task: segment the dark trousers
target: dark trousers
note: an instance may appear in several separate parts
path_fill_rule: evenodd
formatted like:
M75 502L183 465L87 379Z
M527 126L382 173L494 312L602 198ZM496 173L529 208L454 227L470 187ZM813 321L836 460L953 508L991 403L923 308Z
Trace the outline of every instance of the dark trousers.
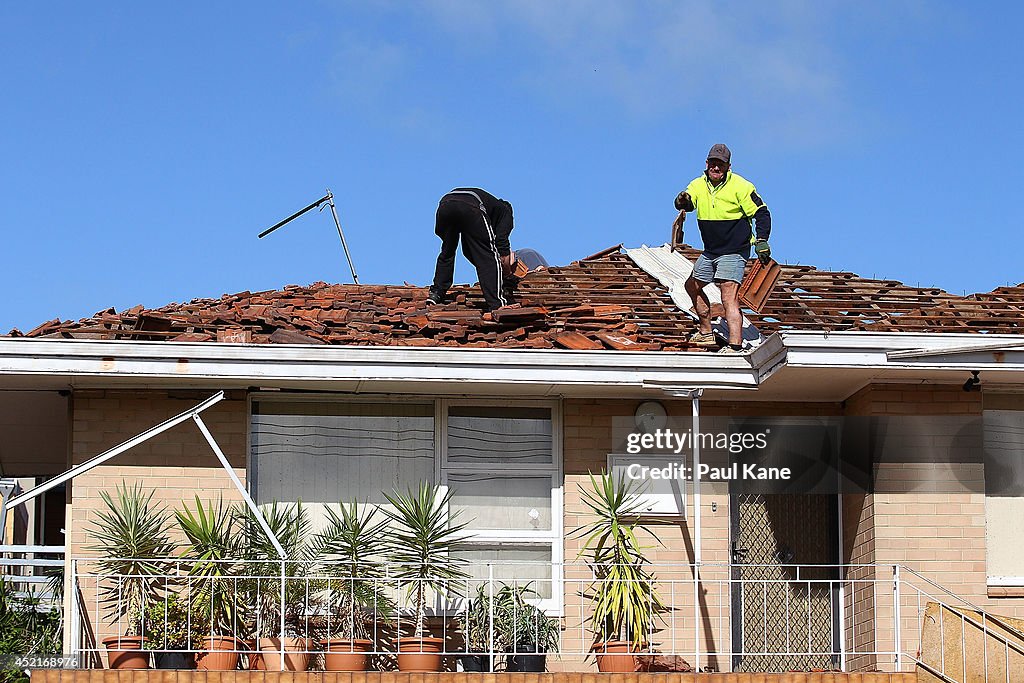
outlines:
M461 237L463 254L476 269L480 286L489 310L496 309L509 303L503 290L504 284L499 252L495 242L495 235L484 214L476 204L444 197L438 207L434 232L442 239L441 251L437 259L431 293L442 298L452 285L456 252Z

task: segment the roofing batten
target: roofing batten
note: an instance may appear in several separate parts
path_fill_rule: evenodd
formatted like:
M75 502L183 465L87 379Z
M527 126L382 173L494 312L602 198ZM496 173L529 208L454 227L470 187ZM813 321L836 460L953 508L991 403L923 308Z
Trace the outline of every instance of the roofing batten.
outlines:
M696 321L698 316L692 310L694 305L684 286L685 281L693 274L693 262L663 246L653 248L643 244L641 247L625 250L626 254L642 269L661 283L668 291L670 297L679 309ZM710 282L703 289L712 303L721 303L721 296L719 288Z
M694 320L698 320L692 300L686 291L684 283L692 275L694 263L667 245L652 248L644 245L638 248L626 250L626 254L642 269L661 283L668 291L669 295L679 310ZM746 317L742 316L742 339L754 347L764 340L759 331ZM712 305L722 303L720 288L712 282L702 288ZM728 327L723 318L713 325L714 331L721 337L728 339Z

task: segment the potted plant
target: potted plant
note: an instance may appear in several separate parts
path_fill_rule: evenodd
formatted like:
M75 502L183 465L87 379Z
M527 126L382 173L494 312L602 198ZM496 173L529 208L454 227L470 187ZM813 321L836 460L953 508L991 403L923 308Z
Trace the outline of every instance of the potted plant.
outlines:
M426 605L429 592L442 598L450 593L458 593L457 589L453 590L452 583L466 579L469 575L459 567L449 562L449 553L461 538L460 533L467 524L455 524L453 519L447 512L452 490L440 495L437 485L421 483L418 488L384 495L394 508L383 510L393 524L390 541L390 555L396 566L393 575L407 584L407 598L411 600L414 613L414 634L410 637L398 637L398 666L400 671L440 671L443 639L426 636Z
M487 585L478 586L476 595L467 607L464 617L467 654L462 657L464 671L493 671L494 653L501 650L506 653L506 671L535 672L544 671L547 651L557 650L560 628L558 620L550 618L526 598L538 595L530 587L505 584L491 594L492 589Z
M330 671L366 671L369 667L371 651L377 638L377 625L389 622L395 604L386 592L380 563L374 559L384 545L388 534L385 520L374 521L375 508L366 506L362 508L354 501L347 505L340 503L340 514L328 509L328 526L317 537L314 544L325 561L324 574L328 577L324 599L327 610L326 636L321 642L324 652L324 669Z
M541 672L545 670L546 652L558 650L560 627L558 620L550 618L538 607L527 600L527 596L538 596L528 585L523 586L505 585L495 594L495 627L497 639L507 654L505 670L517 672Z
M188 547L182 556L192 560L185 593L189 600L193 631L200 642L196 663L198 669L213 670L232 670L237 667L241 643L235 636L242 625L238 608L237 579L233 575L233 562L241 553L233 506L224 506L221 499L214 508L212 502L205 505L196 495L194 509L185 508L174 511L177 522L188 542Z
M259 654L250 656L250 669L305 671L309 665L312 622L324 581L312 577L319 549L315 543L308 511L301 503L281 504L275 502L261 509L265 520L286 553L282 559L248 507L236 510L236 517L243 530L246 579L240 582L240 588L251 611L247 619Z
M99 571L108 577L98 588L111 623L118 622L118 635L104 639L110 668L148 669L148 654L143 650L142 630L143 614L147 605L159 596L162 577L167 568L166 560L175 550L169 539L169 520L163 505L152 505L153 490L145 494L139 482L130 488L122 481L113 497L106 491L99 492L105 508L99 511L90 531L96 542L85 549L104 555L97 563Z
M156 669L195 669L195 659L191 651L190 632L190 617L187 599L182 597L180 593L169 586L165 598L150 602L144 613L144 632L146 649L153 650Z
M489 585L481 584L477 589L476 595L469 602L463 615L467 653L461 656L464 671L483 672L493 671L496 636L494 629L494 610L492 597L489 593Z
M637 531L652 532L637 521L641 505L635 481L604 473L598 476L590 474L591 490L580 487L583 502L596 519L573 532L585 539L578 556L586 556L595 577L588 596L593 606L590 623L595 636L593 650L597 655L598 668L602 671L635 671L636 665L633 653L648 649L650 635L665 608L655 589L656 578L648 567L648 563L637 537Z

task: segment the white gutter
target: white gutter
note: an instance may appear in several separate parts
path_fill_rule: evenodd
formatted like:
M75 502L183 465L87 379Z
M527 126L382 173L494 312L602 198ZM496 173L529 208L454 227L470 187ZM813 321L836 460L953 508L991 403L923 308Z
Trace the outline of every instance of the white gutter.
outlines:
M449 385L467 394L499 385L517 385L532 393L552 394L567 391L614 390L675 397L693 389L755 389L769 377L788 368L847 368L883 370L997 370L1010 373L1024 372L1024 335L790 331L773 335L749 354L725 355L704 352L598 351L425 347L375 347L53 339L0 339L0 378L57 378L71 386L108 380L173 383L177 386L214 385L220 387L277 386L299 383L308 388L334 389L339 383L359 383L358 391L373 392L377 387L400 382L411 391Z
M780 333L787 351L786 364L793 367L813 367L934 370L987 369L1014 372L1024 372L1024 335L993 335L933 333L830 332L793 331Z
M1012 343L981 343L972 345L954 346L945 348L915 349L899 351L890 351L887 355L890 359L917 358L944 355L953 355L983 352L1001 352L1024 349L1024 340Z
M422 347L369 347L310 345L280 345L57 339L0 339L0 376L33 376L62 377L71 382L79 378L119 378L176 380L184 385L207 379L241 386L300 381L327 385L338 381L426 383L447 382L465 384L484 383L642 388L661 385L718 388L756 388L760 375L753 358L770 352L760 349L752 355L726 356L707 353L645 351L595 351Z
M1024 334L998 334L915 332L829 331L792 330L780 332L788 347L792 348L824 346L841 346L850 348L875 349L952 349L983 346L987 347L1020 345L1024 345Z

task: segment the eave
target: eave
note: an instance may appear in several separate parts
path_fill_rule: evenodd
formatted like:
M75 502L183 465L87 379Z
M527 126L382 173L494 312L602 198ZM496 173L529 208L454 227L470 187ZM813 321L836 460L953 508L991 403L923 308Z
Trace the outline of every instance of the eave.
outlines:
M0 388L66 389L96 387L177 387L223 389L255 387L366 393L414 393L510 396L604 396L627 397L671 396L696 387L728 390L757 388L767 361L783 353L779 339L749 355L725 356L716 354L654 351L592 351L426 347L373 347L73 340L69 339L0 339Z
M161 388L243 389L257 388L356 393L526 397L666 398L689 396L691 389L702 389L709 400L841 402L869 383L962 384L972 370L979 370L985 390L1017 390L1024 385L1024 335L1001 335L798 331L773 335L749 355L652 351L597 351L423 347L374 347L32 339L0 339L0 389Z

